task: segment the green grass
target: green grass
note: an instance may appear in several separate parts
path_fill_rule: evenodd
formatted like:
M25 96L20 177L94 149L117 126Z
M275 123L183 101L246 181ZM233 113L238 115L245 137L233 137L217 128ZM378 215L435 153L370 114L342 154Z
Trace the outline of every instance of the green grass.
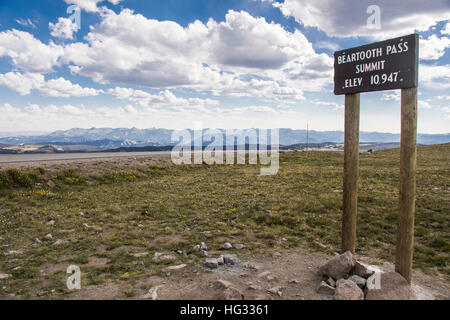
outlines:
M259 167L246 165L224 166L140 166L133 168L116 168L93 174L84 172L83 168L68 168L57 171L41 169L23 170L11 169L0 172L1 189L0 194L0 234L8 247L0 246L0 254L12 250L25 250L21 256L0 256L0 272L13 274L13 278L1 282L6 289L0 288L0 297L13 292L25 297L32 296L33 288L52 279L57 283L52 288L56 290L48 298L64 297L67 293L62 281L66 275L60 272L44 277L38 274L44 263L59 263L64 255L71 257L67 260L81 266L88 284L99 284L109 281L134 281L152 274L160 274L162 266L151 262L152 254L157 251L183 250L189 254L193 253L192 246L204 240L211 247L217 249L224 240L245 243L246 249L238 254L254 253L267 254L274 250L289 250L299 246L309 247L331 253L340 250L342 194L338 191L342 189L343 155L335 152L287 152L281 154L279 174L273 176L259 177ZM414 267L429 273L440 273L450 276L449 258L450 240L449 228L450 198L450 144L435 146L420 147L418 156ZM398 194L399 150L389 150L361 156L359 188L358 243L357 253L394 262L395 252ZM103 267L82 266L94 255L108 259L112 262ZM199 264L203 260L194 254L192 261L182 255L177 263ZM151 253L147 257L135 258L130 251ZM68 244L57 247L51 245L57 239L68 240ZM136 291L128 286L123 296L132 297ZM328 249L322 249L314 245L314 239L325 244ZM57 187L50 189L45 183L52 178ZM164 236L172 240L160 243L154 240ZM44 236L50 232L54 240L45 240ZM129 246L136 249L116 250L122 246ZM137 268L138 261L144 262L145 268ZM45 224L51 219L56 221L54 226ZM102 245L107 249L100 253L96 251ZM35 238L41 239L43 244L35 244ZM212 237L201 232L210 230Z

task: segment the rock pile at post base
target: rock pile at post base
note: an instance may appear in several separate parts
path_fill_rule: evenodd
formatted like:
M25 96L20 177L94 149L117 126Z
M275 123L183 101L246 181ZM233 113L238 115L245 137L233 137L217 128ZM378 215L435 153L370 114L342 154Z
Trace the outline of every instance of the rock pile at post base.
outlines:
M411 296L411 289L407 281L399 274L395 272L391 272L375 274L371 268L356 260L351 252L346 252L332 258L319 269L319 274L323 277L323 281L318 285L317 290L319 294L334 296L334 300L409 300Z

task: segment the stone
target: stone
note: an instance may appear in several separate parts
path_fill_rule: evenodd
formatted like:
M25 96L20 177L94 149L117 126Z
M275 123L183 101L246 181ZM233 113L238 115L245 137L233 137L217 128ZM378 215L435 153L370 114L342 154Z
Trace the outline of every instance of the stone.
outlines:
M327 249L327 246L323 244L316 240L314 240L313 243L319 247L323 249Z
M38 238L35 238L35 243L40 244L43 242Z
M355 260L351 252L348 251L343 254L334 257L321 267L320 266L319 272L322 276L331 277L335 279L347 278L353 269L355 264Z
M356 260L354 269L353 274L361 277L367 279L372 275L374 274L374 271L370 270L369 269L367 266Z
M192 248L195 250L200 250L200 245L196 245Z
M205 261L205 267L213 269L218 268L218 262L216 258L206 258Z
M366 279L363 278L357 275L353 275L349 277L348 280L352 281L356 284L362 289L364 289L366 285Z
M227 250L232 248L232 245L228 242L227 242L223 244L222 247L223 249Z
M184 264L180 264L180 265L171 266L164 268L163 272L169 272L178 271L183 269L188 265Z
M365 295L367 300L409 300L411 297L411 288L408 283L406 279L402 277L399 273L393 272L386 273L380 273L381 289L372 289L366 286ZM370 281L370 277L368 281Z
M282 288L279 286L275 286L277 287L273 287L267 290L269 293L280 296L281 298L282 294Z
M289 279L289 284L300 284L300 281L296 279L291 279L290 281Z
M228 265L235 265L239 263L239 260L236 254L225 254L224 256L223 254L224 263Z
M57 239L54 244L55 245L63 245L68 244L68 241L60 239Z
M205 250L200 250L200 255L203 257L208 257L209 255L207 251Z
M150 289L149 290L147 294L146 294L141 298L146 299L156 300L158 297L157 291L161 288L165 286L161 285L158 285L158 286L153 287Z
M224 259L223 255L220 255L217 259L219 265L223 265L224 263Z
M48 180L47 182L47 186L51 188L53 188L57 185L51 180Z
M364 300L364 295L363 291L352 281L342 279L337 282L337 286L335 290L335 294L334 296L335 300Z
M237 289L233 287L228 287L230 288L225 289L223 293L222 294L222 300L244 300L244 297L242 293Z
M273 255L275 257L281 257L281 253L279 252L274 252Z
M201 250L203 250L207 251L208 249L208 248L205 242L201 242L200 247Z
M324 281L322 281L318 287L316 291L320 294L330 295L334 295L335 293L335 288L329 285Z
M1 274L0 272L0 280L4 280L9 278L12 277L10 274Z
M46 224L50 226L54 225L55 223L55 221L53 220L49 220Z
M51 234L50 234L48 234L44 237L49 240L54 238L53 237Z
M216 281L213 285L215 288L222 289L226 289L230 287L232 287L232 283L225 280L220 279Z
M152 261L158 263L165 262L169 262L173 261L177 259L176 255L171 253L162 253L156 252L153 257Z
M330 286L334 288L336 287L336 282L333 278L329 277L326 281L326 283Z
M261 286L253 284L252 284L250 285L249 285L248 289L251 290L253 290L257 291L262 289Z
M241 244L234 244L233 247L239 250L246 248L245 247L245 245Z
M265 271L260 273L256 276L259 278L263 278L268 276L269 274L270 276L270 272L269 271Z

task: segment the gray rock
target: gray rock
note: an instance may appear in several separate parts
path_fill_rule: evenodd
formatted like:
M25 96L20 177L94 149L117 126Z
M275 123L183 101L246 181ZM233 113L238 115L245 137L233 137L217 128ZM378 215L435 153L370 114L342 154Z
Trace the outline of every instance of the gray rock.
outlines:
M357 261L355 263L354 272L353 270L354 275L360 276L361 277L367 279L373 274L374 274L374 271L369 270L366 265L363 264Z
M12 276L9 274L0 274L0 280L4 280L9 278Z
M213 269L218 268L218 262L216 258L206 258L205 261L205 267Z
M411 297L411 289L406 279L402 277L399 273L393 272L386 273L380 273L381 289L371 289L368 287L366 287L365 292L366 300L409 300ZM370 277L368 281L371 281Z
M246 248L245 247L245 245L241 244L236 244L232 245L235 246L233 247L239 250Z
M359 288L364 289L366 285L366 279L357 275L353 275L349 277L348 280L352 281L356 284L357 284Z
M169 262L173 261L177 259L177 257L175 254L171 253L160 253L156 252L153 257L152 261L158 263L165 262Z
M55 223L55 221L53 220L49 220L46 224L50 226L54 225Z
M192 248L195 250L200 250L200 245L196 245Z
M337 282L337 286L335 290L335 294L334 296L335 300L364 300L364 295L363 291L352 281L342 279Z
M239 263L239 260L236 254L225 254L224 256L223 254L224 263L230 265L235 265Z
M207 251L205 250L201 250L200 253L201 256L204 257L208 257L209 255Z
M232 283L225 280L220 279L218 280L212 285L216 288L222 289L226 289L230 287L232 287Z
M316 293L330 295L334 295L335 291L335 288L329 285L324 281L322 281L318 287L316 291L318 292Z
M253 290L257 291L262 289L261 286L253 284L252 284L250 285L249 285L248 289L251 290Z
M324 265L319 269L319 272L322 276L331 277L335 279L347 278L354 267L356 261L355 260L351 252L348 251L343 254L336 256L331 259Z
M201 250L203 250L207 251L208 249L208 248L205 242L201 242L200 247Z
M227 242L223 244L222 247L223 249L227 250L232 248L232 245L228 242Z
M224 263L224 259L223 255L220 255L217 259L219 265L223 265Z
M64 245L68 244L68 241L60 239L57 239L54 244L55 245Z
M280 296L281 298L282 294L282 287L280 286L275 286L277 287L273 287L267 290L269 293Z

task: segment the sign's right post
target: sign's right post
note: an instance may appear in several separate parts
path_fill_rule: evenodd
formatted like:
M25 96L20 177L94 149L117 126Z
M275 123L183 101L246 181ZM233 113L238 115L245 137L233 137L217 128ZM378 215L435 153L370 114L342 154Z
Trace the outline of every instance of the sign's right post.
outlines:
M413 254L414 238L415 195L416 191L416 167L417 149L416 145L417 129L417 88L409 88L407 89L402 89L401 96L401 136L400 159L400 178L399 197L398 220L396 257L395 269L399 273L411 284Z

